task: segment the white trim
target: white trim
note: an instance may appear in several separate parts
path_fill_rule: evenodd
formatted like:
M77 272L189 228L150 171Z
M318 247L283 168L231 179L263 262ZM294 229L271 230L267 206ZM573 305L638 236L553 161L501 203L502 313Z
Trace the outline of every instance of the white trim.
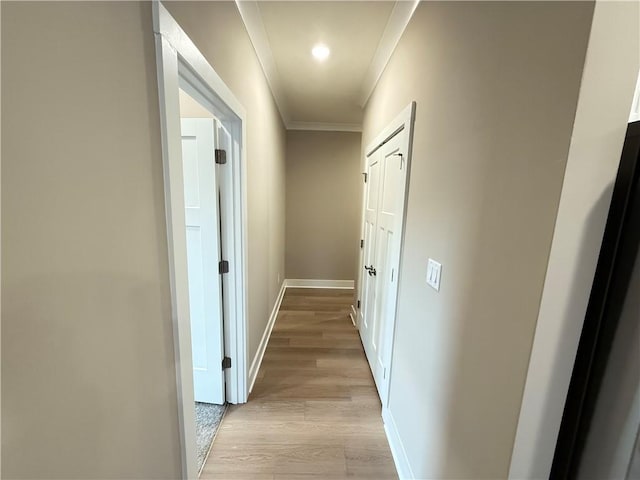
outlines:
M189 326L184 327L181 318L189 318L188 298L177 292L178 285L187 282L186 265L182 265L175 261L173 251L177 244L186 250L186 239L176 233L168 218L167 223L172 315L174 350L178 399L179 425L182 461L182 478L193 479L197 471L195 420L195 410L193 388L193 374L190 363L178 361L182 357L188 358L191 351ZM159 81L159 93L162 99L164 89L177 89L177 58L169 52L170 46L166 39L156 35L156 51L165 58L158 61L159 77L166 77L164 82ZM163 149L165 204L166 211L171 212L174 201L170 195L170 184L178 181L169 178L178 174L168 170L169 157L179 155L179 150L166 153L170 146L164 133L163 138ZM177 124L179 117L175 118L175 113L179 111L179 104L169 105L161 101L161 116ZM174 130L180 125L168 126L162 125L163 131ZM171 78L175 79L174 84L169 83ZM184 217L177 223L184 223Z
M385 431L399 479L413 479L414 475L411 468L408 457L397 428L396 424L390 411L388 408L383 408L382 414Z
M246 111L242 105L229 88L211 66L192 41L177 23L163 5L159 2L153 2L154 8L154 33L165 39L171 47L183 57L183 63L190 66L217 95L227 108L228 110L232 111L242 118L246 118ZM219 120L226 120L223 117Z
M273 328L275 324L280 307L287 288L285 279L282 284L282 285L271 312L267 326L264 332L256 353L249 369L249 392L251 392L253 388L266 350Z
M291 280L284 280L271 312L267 326L264 332L257 351L251 364L249 371L249 393L253 388L274 326L287 288L322 288L345 289L352 289L355 283L351 280L299 280L295 279Z
M264 355L283 300L287 288L323 288L344 289L353 288L353 281L349 280L297 280L284 280L271 312L267 326L262 337L257 351L251 364L249 371L249 393L252 391L259 372Z
M286 126L287 130L317 131L327 131L350 132L362 132L362 124L336 123L306 122L289 122Z
M364 79L360 94L360 105L364 107L378 82L407 26L420 0L411 0L409 1L401 0L396 2L390 16L371 63Z
M388 124L367 146L365 153L366 157L370 156L375 151L391 138L404 129L408 129L411 135L409 141L409 156L411 156L411 151L413 127L415 116L416 101L412 102L406 107L395 117L393 121Z
M639 71L634 96L632 103L632 107L629 119L629 123L634 122L640 120L640 73Z
M287 279L285 282L287 288L315 288L338 289L354 289L354 280L328 280L306 279Z
M282 84L274 59L258 3L257 1L246 1L236 0L237 7L268 83L284 124L288 124L289 120L288 110L283 91Z
M160 113L169 268L179 427L183 479L197 478L197 466L195 420L187 264L179 94L179 88L185 88L209 109L231 134L232 147L228 153L228 170L224 171L230 183L221 196L221 214L225 230L226 256L231 268L224 281L225 295L223 303L226 324L230 331L225 333L225 352L233 359L232 366L226 373L227 400L233 403L244 403L248 397L247 382L246 280L247 276L246 245L247 218L246 207L246 113L244 108L162 4L156 1L152 5L156 53Z

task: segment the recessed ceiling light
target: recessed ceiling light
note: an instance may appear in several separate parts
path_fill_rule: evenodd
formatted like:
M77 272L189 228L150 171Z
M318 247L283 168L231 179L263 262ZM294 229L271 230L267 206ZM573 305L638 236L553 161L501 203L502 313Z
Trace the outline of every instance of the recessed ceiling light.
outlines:
M330 50L326 45L322 44L317 44L313 47L312 52L312 56L319 61L323 61L325 60L329 57L330 53Z

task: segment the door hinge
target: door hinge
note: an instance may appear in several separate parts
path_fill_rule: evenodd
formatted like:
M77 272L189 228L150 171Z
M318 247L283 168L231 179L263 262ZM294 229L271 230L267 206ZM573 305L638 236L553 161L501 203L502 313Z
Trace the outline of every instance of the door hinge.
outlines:
M367 183L368 176L369 175L365 172L362 173L364 179L364 183Z
M219 262L219 274L224 274L229 273L229 262L225 260L223 260Z
M360 248L362 249L364 246L364 241L362 238L360 241Z
M231 368L232 364L231 362L231 358L225 356L222 361L222 367L223 371L225 369Z
M361 301L359 300L357 300L357 309L360 309L361 305Z
M226 151L222 149L215 149L215 163L218 164L227 164Z

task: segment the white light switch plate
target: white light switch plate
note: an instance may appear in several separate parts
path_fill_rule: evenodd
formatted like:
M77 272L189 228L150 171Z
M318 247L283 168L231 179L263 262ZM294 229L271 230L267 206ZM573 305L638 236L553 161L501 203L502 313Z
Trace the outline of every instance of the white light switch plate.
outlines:
M428 259L427 274L426 278L428 286L429 285L437 291L439 291L440 286L441 270L442 267L440 263L430 258Z

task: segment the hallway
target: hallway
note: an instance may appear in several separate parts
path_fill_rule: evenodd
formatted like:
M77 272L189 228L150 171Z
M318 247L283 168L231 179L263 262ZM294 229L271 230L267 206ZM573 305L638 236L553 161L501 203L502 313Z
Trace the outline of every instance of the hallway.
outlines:
M330 479L351 478L384 479L397 478L393 461L385 435L381 415L381 406L357 331L348 317L353 290L287 289L256 382L247 404L230 407L221 426L200 478L243 479Z

